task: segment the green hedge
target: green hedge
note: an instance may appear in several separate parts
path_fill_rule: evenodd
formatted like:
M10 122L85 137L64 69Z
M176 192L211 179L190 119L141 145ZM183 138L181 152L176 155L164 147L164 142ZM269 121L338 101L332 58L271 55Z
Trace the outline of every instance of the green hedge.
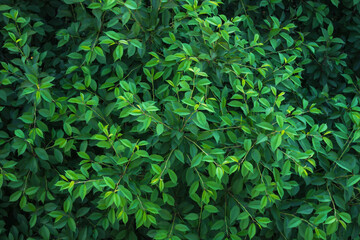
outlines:
M359 104L360 72L360 0L307 1L273 0L150 0L31 0L2 0L0 7L1 14L0 63L0 239L211 239L360 239L359 196L360 109Z

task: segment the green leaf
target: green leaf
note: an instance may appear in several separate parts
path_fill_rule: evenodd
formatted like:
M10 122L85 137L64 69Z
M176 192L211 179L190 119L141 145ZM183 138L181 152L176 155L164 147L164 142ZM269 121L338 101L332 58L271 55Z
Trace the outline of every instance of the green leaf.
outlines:
M90 110L88 110L85 115L85 120L87 124L91 119L92 117L92 113L94 113Z
M159 137L164 131L164 126L161 124L157 124L156 128L156 132Z
M220 31L221 33L222 38L223 37L225 41L229 43L229 38L230 40L229 34L226 30L222 30Z
M104 53L102 49L101 48L97 46L97 47L94 48L94 50L96 54L104 57Z
M164 159L162 156L156 154L152 154L151 156L150 154L150 159L157 162L161 162L165 160Z
M0 11L6 11L11 9L13 8L7 5L0 5Z
M127 0L125 3L125 6L128 8L132 10L136 10L137 9L137 5L135 1L131 0Z
M70 217L69 216L67 223L71 231L76 232L76 224L74 219Z
M302 220L299 218L293 218L288 222L287 227L288 228L294 228L298 226L302 223Z
M205 115L205 114L199 111L196 113L196 117L197 121L195 122L199 127L203 129L207 130L211 129L209 127L208 121L207 123L207 119Z
M205 205L204 208L204 210L210 213L216 213L220 211L215 207L216 206L211 205Z
M281 145L282 141L282 137L280 133L275 134L274 136L272 136L270 141L272 150L274 151Z
M327 225L326 229L326 233L329 235L330 235L334 233L338 230L338 221L336 221L332 223L328 225Z
M175 229L182 232L186 232L190 230L186 225L182 224L176 224L175 227Z
M78 69L78 66L71 66L67 69L66 74L70 74L71 73L77 69Z
M196 155L191 161L191 166L192 168L198 166L202 161L203 155L200 153Z
M129 201L133 201L133 197L130 191L123 186L121 185L119 185L119 190Z
M15 135L20 138L25 138L25 134L24 133L21 129L17 129L16 131L15 129Z
M83 58L82 54L75 52L68 54L67 56L72 59L82 59Z
M219 167L217 167L216 170L216 175L219 180L221 180L224 174L224 172L223 168Z
M190 114L191 113L189 109L183 108L178 108L174 110L174 114L175 113L181 116L185 116Z
M251 152L251 156L253 160L257 163L259 163L261 160L261 154L259 150L255 149L254 148Z
M46 226L42 226L39 230L39 234L41 235L43 239L50 239L50 232Z
M119 45L115 48L115 50L113 56L114 57L114 61L118 60L122 60L121 59L123 55L123 46Z
M351 173L353 170L352 164L350 163L351 162L345 159L342 159L336 162L341 168L342 168Z
M358 182L360 181L360 175L355 175L351 177L347 180L347 187L353 186L354 185Z
M169 234L170 233L166 230L157 230L155 235L154 239L157 240L165 239Z
M90 159L89 155L87 153L83 152L77 152L77 153L81 158L86 159Z
M103 141L107 140L107 137L103 135L97 134L96 134L92 136L92 139Z
M115 184L113 180L109 177L103 177L104 181L105 181L106 185L112 189L115 189Z
M30 187L26 189L25 192L26 195L32 195L36 193L39 189L39 187Z
M211 36L209 38L209 43L211 44L217 41L220 37L217 33L213 33L215 34L211 34Z
M168 173L170 178L173 183L177 183L177 176L174 171L173 172L170 168L168 171Z
M233 69L237 75L246 74L252 74L252 72L247 68L242 68L238 65L237 64L233 64L231 65Z
M305 239L310 240L314 239L313 238L313 231L311 227L309 225L306 229L305 234Z
M140 41L136 39L134 39L130 41L130 44L134 46L139 49L142 49L142 45Z
M272 222L269 218L265 217L258 217L260 218L256 218L257 222L264 227L268 226L266 225Z
M244 148L247 152L248 151L251 149L252 144L250 139L245 139L244 142Z
M155 58L153 58L145 64L145 67L152 67L156 66L159 62L159 60Z
M184 157L183 153L179 150L178 149L174 151L174 153L177 159L183 163L184 163Z
M336 6L337 8L339 4L339 0L331 0L332 4Z
M207 18L206 21L213 25L217 27L222 24L221 18L217 16L213 16L215 17Z
M248 231L248 235L251 240L255 235L256 233L256 227L254 223L252 223L249 228Z
M40 148L36 148L34 149L36 154L40 159L45 160L49 160L49 157L46 151L44 150L46 149Z
M268 140L268 137L264 134L259 134L257 137L256 144L259 144Z
M25 74L27 78L32 84L37 85L38 84L38 80L36 76L32 74Z
M198 214L192 213L188 214L184 217L186 220L192 221L195 221L199 219L199 218Z
M293 45L294 41L291 36L284 32L282 32L281 31L280 36L285 39L287 43L287 47L291 47Z
M14 202L18 200L22 195L22 192L21 191L17 191L13 193L10 195L9 201L11 202Z
M267 55L265 54L265 50L261 48L257 47L253 48L260 54L263 56Z
M328 26L328 30L327 28L329 36L331 36L333 34L334 28L332 24L331 22Z
M243 164L244 167L252 173L253 173L253 166L250 162L246 161L244 161Z
M83 201L85 198L87 189L86 184L82 184L80 187L79 192L80 197Z
M109 37L114 40L120 40L122 38L120 33L113 31L108 31L104 33ZM117 47L121 46L122 45L118 45Z
M343 221L344 219L344 222L349 223L351 223L351 218L350 214L349 214L345 212L341 212L340 214L339 212L339 216L340 216Z
M240 208L237 206L235 206L231 209L230 214L230 223L233 223L238 217L240 213Z
M67 135L71 136L72 134L72 128L70 124L66 123L64 123L64 131L65 131Z
M272 131L274 130L274 126L271 124L267 122L261 122L263 123L255 124L258 126L263 129L267 130Z
M91 75L85 75L85 86L88 87L90 86L91 82Z
M206 125L207 123L206 117L205 114L199 111L198 111L196 115L197 119L201 125Z
M35 225L37 221L37 215L36 214L32 214L31 218L30 219L29 224L30 228L33 228Z
M184 43L182 44L183 48L183 49L187 55L192 56L193 54L193 52L191 46L188 44Z

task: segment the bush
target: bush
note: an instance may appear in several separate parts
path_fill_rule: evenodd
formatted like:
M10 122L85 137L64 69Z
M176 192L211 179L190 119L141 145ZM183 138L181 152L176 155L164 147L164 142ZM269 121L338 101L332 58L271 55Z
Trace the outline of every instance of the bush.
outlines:
M305 239L359 239L359 165L360 111L359 102L360 38L360 0L303 1L275 0L203 0L150 0L78 0L20 1L2 0L0 21L4 27L1 31L0 118L0 233L1 239Z

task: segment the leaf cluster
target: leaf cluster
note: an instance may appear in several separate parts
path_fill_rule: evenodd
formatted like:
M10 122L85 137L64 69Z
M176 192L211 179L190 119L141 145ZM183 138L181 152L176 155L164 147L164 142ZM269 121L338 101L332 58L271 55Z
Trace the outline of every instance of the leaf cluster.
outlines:
M360 231L359 205L360 181L359 147L360 137L359 77L357 73L360 69L359 46L360 0L304 1L274 0L79 0L19 1L3 0L0 5L1 16L0 91L0 239L192 239L235 239L358 239Z

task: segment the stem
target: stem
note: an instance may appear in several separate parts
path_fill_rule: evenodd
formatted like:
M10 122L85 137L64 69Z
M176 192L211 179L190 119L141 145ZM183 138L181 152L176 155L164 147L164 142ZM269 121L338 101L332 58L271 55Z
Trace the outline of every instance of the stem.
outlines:
M167 168L167 164L171 156L175 149L173 149L170 153L166 161L165 162L165 166L160 174L159 180L160 178L161 180L162 175L166 169Z
M155 97L154 88L154 80L152 76L151 80L152 86L152 95L153 101L155 101Z
M330 198L333 206L334 214L334 215L337 220L337 213L334 201L331 194L329 190L328 184L326 184L326 187Z
M131 161L131 159L134 153L135 153L135 149L139 140L137 140L137 141L134 148L133 147L132 153L125 167L124 171L120 177L120 178L117 183L116 185L115 192L117 191L118 187L118 186L120 183L126 172L129 165Z
M189 138L190 137L184 136L184 138L185 138L191 142L197 147L204 153L208 156L210 155L202 149L197 143Z
M304 219L293 214L282 212L280 212L280 214L286 215L301 219L301 220L305 222L310 226L314 228L316 228L316 226L310 222L305 219Z
M168 236L169 238L173 235L172 234L174 228L174 225L177 213L175 213L173 219L171 229Z
M257 224L260 228L262 228L261 226L257 221L249 212L242 203L238 200L236 198L231 192L228 192L229 195L243 208L246 213L248 213L248 214L251 218L253 222Z
M247 156L251 150L255 145L257 141L254 141L254 142L250 148L246 153L245 155L239 163L238 166L239 164L239 168L240 166L245 160Z
M352 142L355 136L355 134L351 139L350 141L350 136L352 135L355 130L356 129L353 129L348 138L345 144L345 147L341 155L339 156L335 162L336 164L334 167L334 169L335 169L337 165L337 163L342 157L345 153Z
M89 106L85 104L86 106L87 107L95 113L108 125L110 125L104 117L99 114L96 110Z
M225 194L225 204L224 215L226 216L224 216L226 231L226 235L229 239L229 234L227 220L227 194Z
M198 111L196 110L192 113L191 114L188 118L187 118L183 124L183 126L180 131L181 133L183 131L186 125L186 124L193 115L194 114Z
M198 232L200 238L200 231L201 221L203 209L203 204L201 200L201 209L199 217L198 228Z

